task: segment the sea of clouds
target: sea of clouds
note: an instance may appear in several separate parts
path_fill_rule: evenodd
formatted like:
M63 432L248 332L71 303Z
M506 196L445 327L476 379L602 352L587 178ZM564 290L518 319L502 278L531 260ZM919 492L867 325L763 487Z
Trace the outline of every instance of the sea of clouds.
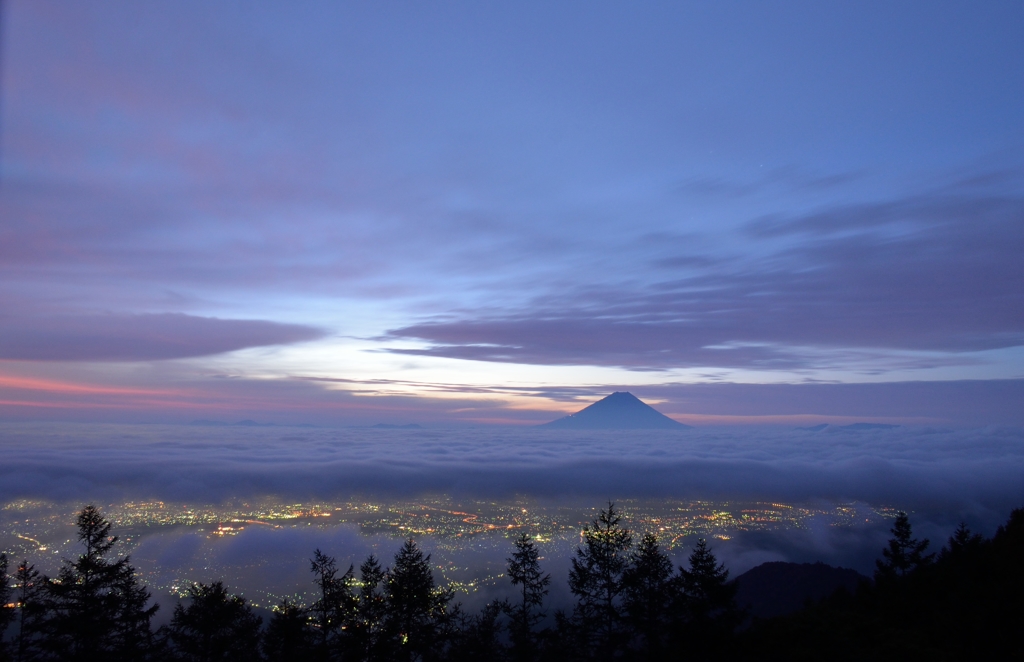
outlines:
M225 426L92 425L11 423L0 426L0 501L29 498L66 502L112 503L128 498L204 504L269 496L300 501L363 496L382 500L442 493L464 499L527 496L541 503L603 504L608 500L649 497L727 500L774 500L792 503L857 503L858 507L887 506L909 510L918 535L932 539L936 550L961 520L989 536L1014 507L1024 506L1024 430L1017 428L949 429L930 427L858 430L831 427L819 432L786 428L698 428L680 431L575 432L509 428L396 430ZM141 569L204 580L197 569L211 559L219 568L238 567L238 575L217 577L239 587L265 587L272 573L275 591L304 584L311 552L319 546L346 563L359 563L371 550L387 561L400 544L397 539L361 536L349 527L314 529L247 530L231 540L213 541L195 532L168 531L145 539L133 554ZM821 561L869 572L888 534L884 520L836 528L823 518L783 532L744 532L728 541L714 541L717 554L736 574L767 560ZM495 548L467 549L450 559L462 565L500 566L509 549ZM563 582L571 550L551 549L548 564L556 579ZM256 558L274 572L247 576ZM688 549L676 550L676 563L684 562ZM422 540L429 551L437 542Z
M200 503L273 495L289 499L322 499L354 496L405 497L434 492L469 498L523 495L539 498L591 497L600 500L653 496L688 498L858 501L947 516L954 522L965 517L983 522L1003 520L1011 508L1024 505L1024 428L950 429L931 427L859 430L831 427L819 432L778 427L700 428L681 431L616 431L578 432L504 428L399 430L319 428L11 423L0 426L0 499L35 498L70 500L141 498Z

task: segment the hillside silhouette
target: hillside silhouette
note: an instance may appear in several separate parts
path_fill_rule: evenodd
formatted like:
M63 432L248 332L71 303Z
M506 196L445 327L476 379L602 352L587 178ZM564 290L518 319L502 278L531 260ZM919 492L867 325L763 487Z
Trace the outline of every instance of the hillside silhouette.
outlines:
M539 426L550 429L587 430L618 430L651 429L674 430L686 429L691 427L680 423L662 414L628 392L616 392L575 413Z
M815 602L821 601L842 588L853 594L861 582L871 581L853 569L834 567L820 562L810 563L766 562L738 576L735 580L738 588L736 596L737 605L751 616L758 618L770 618L799 611L808 601Z

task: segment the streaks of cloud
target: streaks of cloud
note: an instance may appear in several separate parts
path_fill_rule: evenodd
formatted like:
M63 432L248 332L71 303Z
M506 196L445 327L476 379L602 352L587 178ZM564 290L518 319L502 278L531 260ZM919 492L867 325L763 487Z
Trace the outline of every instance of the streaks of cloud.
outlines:
M677 278L651 282L628 289L621 286L578 288L507 316L428 321L391 330L386 338L425 341L427 348L395 348L399 353L502 362L608 365L644 370L699 366L787 369L838 366L863 359L880 370L910 361L920 367L964 363L959 353L1024 345L1024 268L1018 254L1024 243L1024 201L1017 198L989 197L952 198L943 195L871 205L838 207L795 218L764 218L748 225L747 232L773 248L758 260L738 260ZM898 353L907 351L943 353L909 358ZM874 350L875 357L857 356L864 349Z
M1024 379L853 383L746 384L728 382L553 386L481 385L409 380L290 377L253 378L217 372L197 376L188 370L146 370L130 365L126 380L111 379L104 366L80 365L73 371L58 363L48 375L45 363L0 362L0 415L7 420L33 420L44 407L50 420L128 422L187 422L197 418L229 422L247 418L278 424L361 425L414 422L450 426L482 424L523 425L543 423L578 410L615 390L628 390L680 421L695 425L808 424L884 420L888 422L966 426L991 425L1024 425L1024 417L1019 404L1024 395Z
M1024 380L960 380L846 384L813 383L795 384L744 384L730 383L680 384L645 387L641 392L650 397L666 400L662 410L681 419L700 424L703 417L775 417L792 420L802 416L824 422L835 422L836 417L862 418L867 417L884 418L899 422L911 421L965 425L1024 425L1024 416L1018 404L1024 400Z
M324 332L311 327L257 320L231 320L170 313L133 315L113 314L39 316L0 314L0 359L30 361L146 361L200 357L253 347L294 343L318 339L324 336Z

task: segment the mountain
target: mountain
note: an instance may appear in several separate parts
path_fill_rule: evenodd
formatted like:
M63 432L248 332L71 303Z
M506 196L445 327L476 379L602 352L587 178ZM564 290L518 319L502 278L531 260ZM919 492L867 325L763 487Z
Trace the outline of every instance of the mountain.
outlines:
M675 421L657 411L628 392L616 392L573 414L539 426L552 429L598 430L605 429L613 430L640 429L685 429L691 427Z
M844 588L852 594L860 583L869 579L854 570L830 566L820 562L810 563L766 562L740 575L734 580L737 586L736 602L739 607L748 611L751 616L766 618L788 614L800 610L808 600L817 602L831 595L840 588Z

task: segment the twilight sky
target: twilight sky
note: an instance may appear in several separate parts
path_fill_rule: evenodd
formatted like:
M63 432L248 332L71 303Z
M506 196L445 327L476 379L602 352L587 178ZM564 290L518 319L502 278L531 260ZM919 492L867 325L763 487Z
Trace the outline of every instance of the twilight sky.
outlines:
M4 3L0 111L0 418L156 422L253 419L286 423L528 423L548 421L613 390L628 390L690 424L882 421L968 425L1024 424L1024 3L689 3L57 3L17 1Z

